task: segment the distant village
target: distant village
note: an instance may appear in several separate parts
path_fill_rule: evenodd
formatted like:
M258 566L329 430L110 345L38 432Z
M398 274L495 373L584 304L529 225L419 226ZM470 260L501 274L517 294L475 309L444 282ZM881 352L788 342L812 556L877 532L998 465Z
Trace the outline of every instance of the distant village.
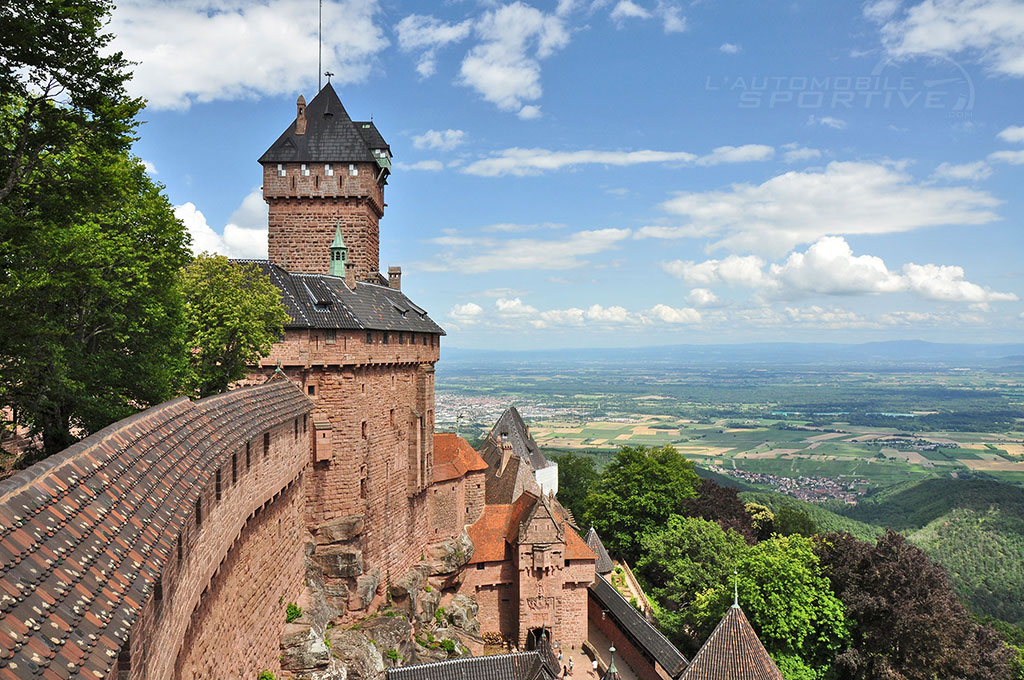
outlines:
M855 505L857 497L866 492L869 483L867 479L844 480L814 476L785 477L767 473L760 473L711 465L709 469L717 473L744 480L749 483L771 487L775 491L786 494L803 501L812 502L821 502L829 500L838 500Z

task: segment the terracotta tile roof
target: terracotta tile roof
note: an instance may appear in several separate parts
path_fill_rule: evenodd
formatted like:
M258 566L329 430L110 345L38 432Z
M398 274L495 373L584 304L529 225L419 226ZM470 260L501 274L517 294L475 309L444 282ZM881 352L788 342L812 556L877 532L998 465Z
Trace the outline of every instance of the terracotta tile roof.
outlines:
M513 513L513 505L486 505L480 518L467 531L474 546L473 556L468 563L476 563L508 560L511 556L506 550L506 535Z
M618 629L646 656L660 664L672 677L678 677L688 663L685 658L671 642L633 606L618 591L603 575L598 574L594 583L589 587L589 592L601 609L607 612ZM721 680L733 680L723 675Z
M565 559L593 560L597 562L597 555L577 533L569 527L565 529L566 540Z
M468 472L485 470L488 466L479 455L469 444L466 440L453 433L434 433L434 471L433 478L435 482L461 478Z
M683 674L680 680L783 680L783 676L765 649L740 608L734 605L729 610L695 656Z
M195 402L182 397L118 422L0 483L0 679L73 676L108 677L120 648L152 592L200 493L239 445L279 423L311 411L312 403L290 381L279 379Z
M550 680L554 677L546 667L540 651L530 651L507 654L461 658L433 663L399 667L388 669L386 673L387 680Z

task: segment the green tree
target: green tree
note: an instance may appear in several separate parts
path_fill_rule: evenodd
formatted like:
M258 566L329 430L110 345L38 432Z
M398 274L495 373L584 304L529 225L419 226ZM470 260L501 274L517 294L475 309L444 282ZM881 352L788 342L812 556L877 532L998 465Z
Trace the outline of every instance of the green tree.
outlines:
M775 516L771 509L762 504L753 502L747 502L744 507L746 512L750 516L752 529L757 539L762 540L769 538L774 531L774 524Z
M69 148L80 147L86 154L128 150L142 100L129 98L125 90L129 64L120 52L112 53L107 49L112 36L102 30L114 5L110 0L23 0L0 4L0 124L0 205L25 184L52 185L63 177L61 164L47 163L49 155L62 156Z
M780 506L774 514L774 530L778 533L784 535L796 534L805 537L812 537L817 531L817 527L808 514L792 506L784 504Z
M744 537L733 530L723 530L718 523L698 518L672 516L664 527L647 534L642 538L642 555L636 565L637 575L642 581L655 609L659 627L675 644L688 647L691 654L696 651L685 631L688 624L687 609L699 594L728 580L746 544Z
M586 523L595 527L609 550L634 563L640 555L642 537L653 530L664 526L670 517L680 513L683 501L696 495L696 491L699 481L692 464L671 446L656 448L623 446L602 472L597 484L586 500Z
M272 344L283 337L283 324L290 320L278 290L256 266L230 262L226 257L204 253L197 257L182 273L182 285L185 301L186 340L191 350L190 368L185 382L190 391L203 397L225 391L230 383L245 376L246 367L256 364L259 359L269 354Z
M79 438L140 409L172 397L185 354L181 342L181 301L176 282L181 268L188 260L187 235L158 186L150 180L140 162L121 151L97 153L75 145L64 152L47 154L33 173L62 175L63 181L53 185L23 183L0 206L0 358L0 402L12 408L16 421L41 439L42 447L24 458L25 464L63 449Z
M830 581L823 575L811 540L798 535L786 536L777 535L746 549L737 562L739 603L765 647L788 680L799 680L824 677L836 653L844 647L850 633L842 602L832 593ZM695 628L703 641L733 602L733 584L727 581L698 595L692 609Z
M592 457L569 452L561 455L553 455L549 457L558 464L558 500L565 507L570 510L575 518L582 520L585 514L586 498L598 479L595 463Z

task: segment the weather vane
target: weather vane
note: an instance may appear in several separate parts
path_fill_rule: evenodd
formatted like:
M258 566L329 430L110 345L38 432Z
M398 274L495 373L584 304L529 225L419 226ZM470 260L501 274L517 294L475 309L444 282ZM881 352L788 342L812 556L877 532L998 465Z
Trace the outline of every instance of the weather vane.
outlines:
M329 71L325 71L324 74L328 79L328 84L330 84L330 79L335 74Z

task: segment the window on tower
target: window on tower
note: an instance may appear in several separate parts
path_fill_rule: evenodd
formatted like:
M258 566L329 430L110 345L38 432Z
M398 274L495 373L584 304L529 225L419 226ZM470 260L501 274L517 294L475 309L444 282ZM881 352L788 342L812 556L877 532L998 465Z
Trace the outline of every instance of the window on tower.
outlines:
M306 164L301 164L301 174L304 176L309 176L310 174L310 170L308 165Z
M332 164L325 164L324 168L324 172L325 176L333 176L334 172Z
M277 175L282 177L286 175L286 171L284 165L285 164L279 163L277 165Z
M354 164L350 164L349 167L349 176L358 176L358 167Z

